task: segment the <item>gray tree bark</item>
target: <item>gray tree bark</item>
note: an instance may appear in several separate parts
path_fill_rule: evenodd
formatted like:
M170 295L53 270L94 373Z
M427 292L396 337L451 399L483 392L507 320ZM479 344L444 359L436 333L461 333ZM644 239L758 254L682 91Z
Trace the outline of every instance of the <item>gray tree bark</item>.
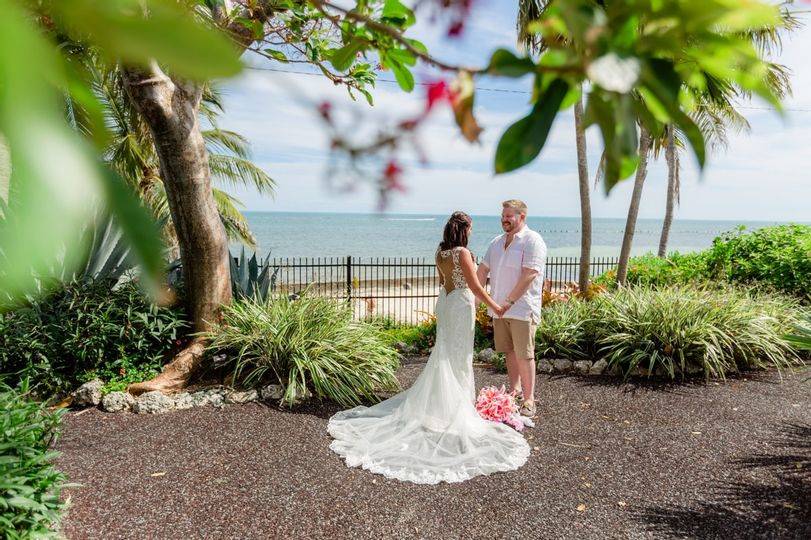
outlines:
M590 187L589 183L585 131L583 123L583 108L582 97L575 102L574 112L577 156L581 213L581 247L578 283L580 291L584 293L588 291L590 272L590 254L592 234L592 229L590 199Z
M666 205L666 209L658 250L658 256L662 258L666 257L670 232L674 216L675 203L677 194L678 172L678 163L675 148L675 140L672 125L668 130L668 134L666 150L666 159L668 170L668 179Z
M187 299L187 307L194 331L204 331L218 318L220 306L231 302L231 291L227 236L218 215L211 187L208 157L199 124L199 109L202 93L202 85L169 77L154 61L148 68L124 68L124 85L132 101L149 126L159 158L171 216L177 234ZM203 338L197 338L171 361L155 379L129 386L128 391L137 394L152 390L175 391L185 386L200 364L205 345ZM230 0L212 6L212 19L227 33L238 50L245 50L255 39L253 32L237 18L229 19L226 15L242 5ZM264 24L274 13L270 0L258 0L249 7L242 6L240 15Z
M617 271L617 283L624 286L626 282L628 265L640 205L642 190L647 172L648 155L651 147L651 137L647 130L641 126L640 133L639 156L640 158L639 165L636 172L635 181L628 213Z
M220 306L230 303L231 297L227 236L220 220L212 193L207 151L200 129L198 115L202 91L202 85L173 80L154 64L147 69L127 68L123 70L125 87L132 101L149 126L159 158L171 216L177 235L183 269L188 316L195 332L205 331L217 319ZM204 348L198 339L170 363L156 379L130 386L130 392L136 394L152 390L172 391L184 386L198 365Z

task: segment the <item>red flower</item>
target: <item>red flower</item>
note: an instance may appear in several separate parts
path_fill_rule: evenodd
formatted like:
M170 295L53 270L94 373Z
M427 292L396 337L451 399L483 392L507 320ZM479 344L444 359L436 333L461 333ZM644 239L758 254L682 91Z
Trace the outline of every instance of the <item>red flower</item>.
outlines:
M402 176L403 170L394 160L390 160L385 169L383 174L385 191L389 191L396 190L401 192L405 192L406 188L402 181Z
M318 111L322 118L327 121L331 121L331 116L332 104L327 101L322 101L318 107Z
M428 84L427 88L426 103L426 112L431 110L438 102L446 101L452 105L457 100L457 94L445 80L439 80Z
M464 20L457 20L450 25L447 31L447 37L459 37L462 33L464 29Z

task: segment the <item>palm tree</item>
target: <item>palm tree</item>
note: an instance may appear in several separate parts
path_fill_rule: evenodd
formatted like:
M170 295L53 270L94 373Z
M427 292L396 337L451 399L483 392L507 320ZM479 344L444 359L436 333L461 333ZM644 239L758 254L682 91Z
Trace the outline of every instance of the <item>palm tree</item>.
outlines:
M729 143L726 134L727 127L731 127L739 131L747 131L751 128L745 117L734 108L733 102L737 99L751 97L739 89L710 79L710 84L705 94L699 97L699 103L692 117L709 143L711 150L725 149ZM678 133L671 126L667 126L665 132L665 155L668 172L668 180L665 215L657 255L662 258L666 257L668 242L676 205L679 199L680 185L678 148L683 147ZM761 28L745 33L745 37L750 40L762 56L770 56L782 49L782 38L780 29L790 32L800 27L800 22L787 9L781 9L781 22L777 26ZM769 62L769 71L766 81L771 89L781 100L791 93L789 73L783 65Z
M125 91L120 70L106 66L97 59L86 57L85 62L92 80L92 87L102 105L105 122L112 136L102 155L111 168L121 176L142 199L157 220L163 220L166 224L163 231L164 238L173 258L178 256L177 236L170 215L167 196L160 174L160 164L149 129L140 114L134 109ZM270 194L274 192L275 182L260 168L251 161L249 143L246 138L235 132L217 127L217 117L223 110L221 95L215 87L208 85L204 90L200 109L201 119L210 127L201 131L206 143L212 178L221 184L233 186L252 186L261 193ZM256 240L240 210L244 206L240 201L220 188L212 189L220 219L230 240L243 242L250 247L256 248ZM80 107L70 103L68 108L71 124L86 132L88 126L83 120Z
M582 96L576 102L574 106L574 120L581 214L581 245L578 280L579 291L585 292L588 290L590 273L590 256L592 232L589 177L588 172L587 152L583 114ZM540 53L544 48L544 43L537 34L527 32L527 25L531 22L540 18L544 11L548 6L551 0L519 0L519 9L517 21L518 44L531 53Z
M624 286L627 276L627 270L639 209L643 187L647 173L647 165L651 147L652 139L650 134L644 126L640 126L639 151L639 163L635 175L635 180L625 228L617 270L617 283Z

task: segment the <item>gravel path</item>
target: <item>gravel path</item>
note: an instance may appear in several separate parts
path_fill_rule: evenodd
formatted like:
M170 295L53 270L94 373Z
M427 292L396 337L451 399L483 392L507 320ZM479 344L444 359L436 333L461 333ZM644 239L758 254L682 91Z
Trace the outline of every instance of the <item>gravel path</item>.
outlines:
M732 538L811 538L811 387L809 370L780 380L776 372L719 383L682 386L610 382L606 380L570 377L538 378L539 425L526 433L534 451L523 469L451 485L423 486L402 483L348 467L328 449L327 418L338 409L333 406L312 406L291 412L260 404L200 408L154 416L104 413L96 410L67 416L57 449L62 453L57 465L82 487L66 490L72 504L62 527L68 538L516 538L608 538L671 537ZM476 368L477 384L502 384L504 377L485 368ZM423 364L411 361L398 374L404 386L412 383Z

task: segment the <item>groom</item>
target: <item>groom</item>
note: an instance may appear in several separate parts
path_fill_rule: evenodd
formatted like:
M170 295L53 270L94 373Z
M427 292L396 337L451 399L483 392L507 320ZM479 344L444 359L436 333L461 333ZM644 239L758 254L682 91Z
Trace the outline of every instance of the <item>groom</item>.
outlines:
M536 411L534 399L535 375L534 342L535 333L540 320L546 249L542 236L526 227L527 205L519 200L509 200L502 203L501 225L504 232L492 240L476 274L480 283L484 283L489 273L491 295L496 302L507 309L502 317L495 317L491 309L487 311L493 318L496 351L505 353L510 389L524 393L520 414L534 418Z

